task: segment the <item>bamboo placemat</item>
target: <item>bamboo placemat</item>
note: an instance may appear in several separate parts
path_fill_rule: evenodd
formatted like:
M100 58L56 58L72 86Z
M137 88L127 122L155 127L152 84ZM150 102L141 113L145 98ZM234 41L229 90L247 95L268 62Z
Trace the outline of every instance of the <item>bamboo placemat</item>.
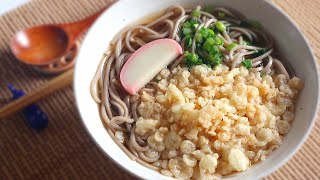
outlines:
M44 131L39 133L27 127L20 113L0 122L0 179L136 179L124 171L104 155L91 139L81 122L76 107L72 87L70 86L39 102L44 111L48 113L50 118L49 127ZM108 5L112 0L79 0L75 1L67 0L35 0L23 6L0 17L0 107L10 101L10 94L6 87L6 83L10 82L27 91L31 90L52 78L52 76L48 76L38 73L28 66L18 62L9 51L9 45L10 39L17 30L39 24L68 22L80 19L89 15ZM286 179L320 179L320 159L318 155L320 148L320 120L318 120L308 140L294 157L281 168L266 178L279 180ZM274 2L287 12L298 24L311 43L317 58L320 59L320 32L319 28L320 18L319 12L320 6L320 0L274 0Z

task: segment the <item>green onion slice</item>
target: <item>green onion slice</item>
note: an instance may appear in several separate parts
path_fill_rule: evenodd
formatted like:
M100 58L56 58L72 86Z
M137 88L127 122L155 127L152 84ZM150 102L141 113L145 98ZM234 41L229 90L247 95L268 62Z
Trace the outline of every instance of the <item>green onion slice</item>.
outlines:
M239 44L233 43L227 46L227 50L230 51L238 45Z
M201 14L200 10L195 10L191 13L192 17L196 18L200 18Z
M226 30L226 26L222 23L223 22L217 21L215 25L216 28L221 32L225 31Z
M243 61L242 60L242 65L248 69L249 69L253 67L252 62L251 60L247 59Z
M225 13L223 12L219 12L218 15L219 18L224 18L225 17Z

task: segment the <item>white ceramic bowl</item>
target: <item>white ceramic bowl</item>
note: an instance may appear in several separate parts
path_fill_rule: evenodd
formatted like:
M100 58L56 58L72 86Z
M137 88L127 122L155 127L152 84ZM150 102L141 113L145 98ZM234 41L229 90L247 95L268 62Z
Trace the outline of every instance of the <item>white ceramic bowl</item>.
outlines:
M84 41L77 61L75 75L75 83L74 85L78 107L82 117L84 124L94 140L108 156L128 171L144 179L171 179L156 172L146 168L128 158L109 136L99 117L97 106L91 97L89 91L89 86L103 53L107 48L111 39L122 29L132 23L146 16L165 9L171 5L175 4L186 5L206 5L226 6L231 7L241 12L249 18L259 20L276 41L277 47L291 65L299 78L305 82L305 87L301 93L296 108L296 117L294 122L290 131L286 136L280 148L272 153L266 160L253 166L245 172L226 177L232 179L257 179L267 175L278 168L291 158L306 139L314 122L317 107L319 100L319 82L316 65L313 55L306 41L292 21L279 9L267 1L261 0L187 0L121 0L116 3L101 16L89 31Z

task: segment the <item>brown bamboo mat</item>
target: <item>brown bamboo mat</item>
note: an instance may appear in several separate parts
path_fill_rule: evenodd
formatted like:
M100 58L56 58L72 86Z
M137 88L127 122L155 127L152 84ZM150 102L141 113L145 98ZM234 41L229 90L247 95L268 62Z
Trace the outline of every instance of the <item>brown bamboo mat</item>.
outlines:
M122 170L104 155L91 139L82 124L76 108L72 87L70 86L39 102L43 110L47 112L50 118L49 127L43 132L36 132L26 126L21 114L18 114L0 122L0 179L136 179ZM10 94L6 87L6 83L10 82L27 91L31 90L52 78L32 70L29 66L19 63L10 53L8 45L11 37L17 30L39 24L68 22L80 19L93 13L109 4L112 0L79 0L75 1L67 0L35 0L23 6L0 17L0 107L10 101ZM318 120L308 140L296 155L280 169L269 176L265 179L315 179L320 179L320 159L317 154L320 150L320 120ZM319 13L320 5L320 0L273 0L296 21L310 41L318 60L320 53L320 17Z

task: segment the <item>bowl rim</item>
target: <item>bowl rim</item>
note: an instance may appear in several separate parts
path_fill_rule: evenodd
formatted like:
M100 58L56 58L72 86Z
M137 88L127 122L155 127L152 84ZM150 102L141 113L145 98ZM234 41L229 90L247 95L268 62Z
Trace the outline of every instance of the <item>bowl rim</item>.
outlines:
M317 92L316 103L319 104L320 100L320 91L319 93L320 85L320 74L319 69L320 65L318 65L313 49L309 40L294 20L281 8L270 0L262 0L281 14L286 20L292 24L292 25L302 38L302 39L308 48L306 53L309 53L311 57L311 61L316 70L317 82ZM306 132L302 137L295 147L295 149L282 159L281 162L272 167L267 169L264 173L259 174L256 179L262 178L274 172L281 167L291 159L301 148L304 143L305 143L311 132L317 119L320 108L318 106L313 109L314 113L311 120ZM80 114L81 122L85 128L87 132L91 138L100 150L119 167L120 167L136 177L143 179L149 176L143 176L139 174L132 172L128 167L124 166L119 162L117 161L106 152L97 141L89 129L86 125L82 113L80 109L80 102L78 97L81 96L78 91L76 87L77 87L76 77L78 76L78 70L77 72L78 63L76 63L75 68L73 85L74 89L77 108L77 110ZM89 33L99 20L105 14L108 9L118 5L119 1L111 4L105 12L101 16L97 18L96 22L89 28L88 32ZM83 43L89 37L85 36ZM129 24L131 23L126 23ZM173 178L168 178L171 179Z
M320 87L320 74L319 69L320 65L318 65L314 52L314 51L309 40L306 36L302 31L299 25L294 21L292 17L287 14L284 10L270 0L263 0L277 10L283 16L289 21L298 32L302 38L302 39L306 44L308 48L307 50L310 55L311 55L312 61L311 61L313 64L316 70L317 84L316 89L317 87L317 93L316 102L317 106L319 104L320 100L320 91L319 93ZM303 144L304 144L311 133L316 121L320 109L319 106L318 106L314 108L314 113L312 117L311 122L306 132L303 136L299 143L296 146L294 150L290 153L278 164L271 168L270 169L268 173L264 173L264 176L258 177L260 178L264 177L274 172L285 164L301 149Z

